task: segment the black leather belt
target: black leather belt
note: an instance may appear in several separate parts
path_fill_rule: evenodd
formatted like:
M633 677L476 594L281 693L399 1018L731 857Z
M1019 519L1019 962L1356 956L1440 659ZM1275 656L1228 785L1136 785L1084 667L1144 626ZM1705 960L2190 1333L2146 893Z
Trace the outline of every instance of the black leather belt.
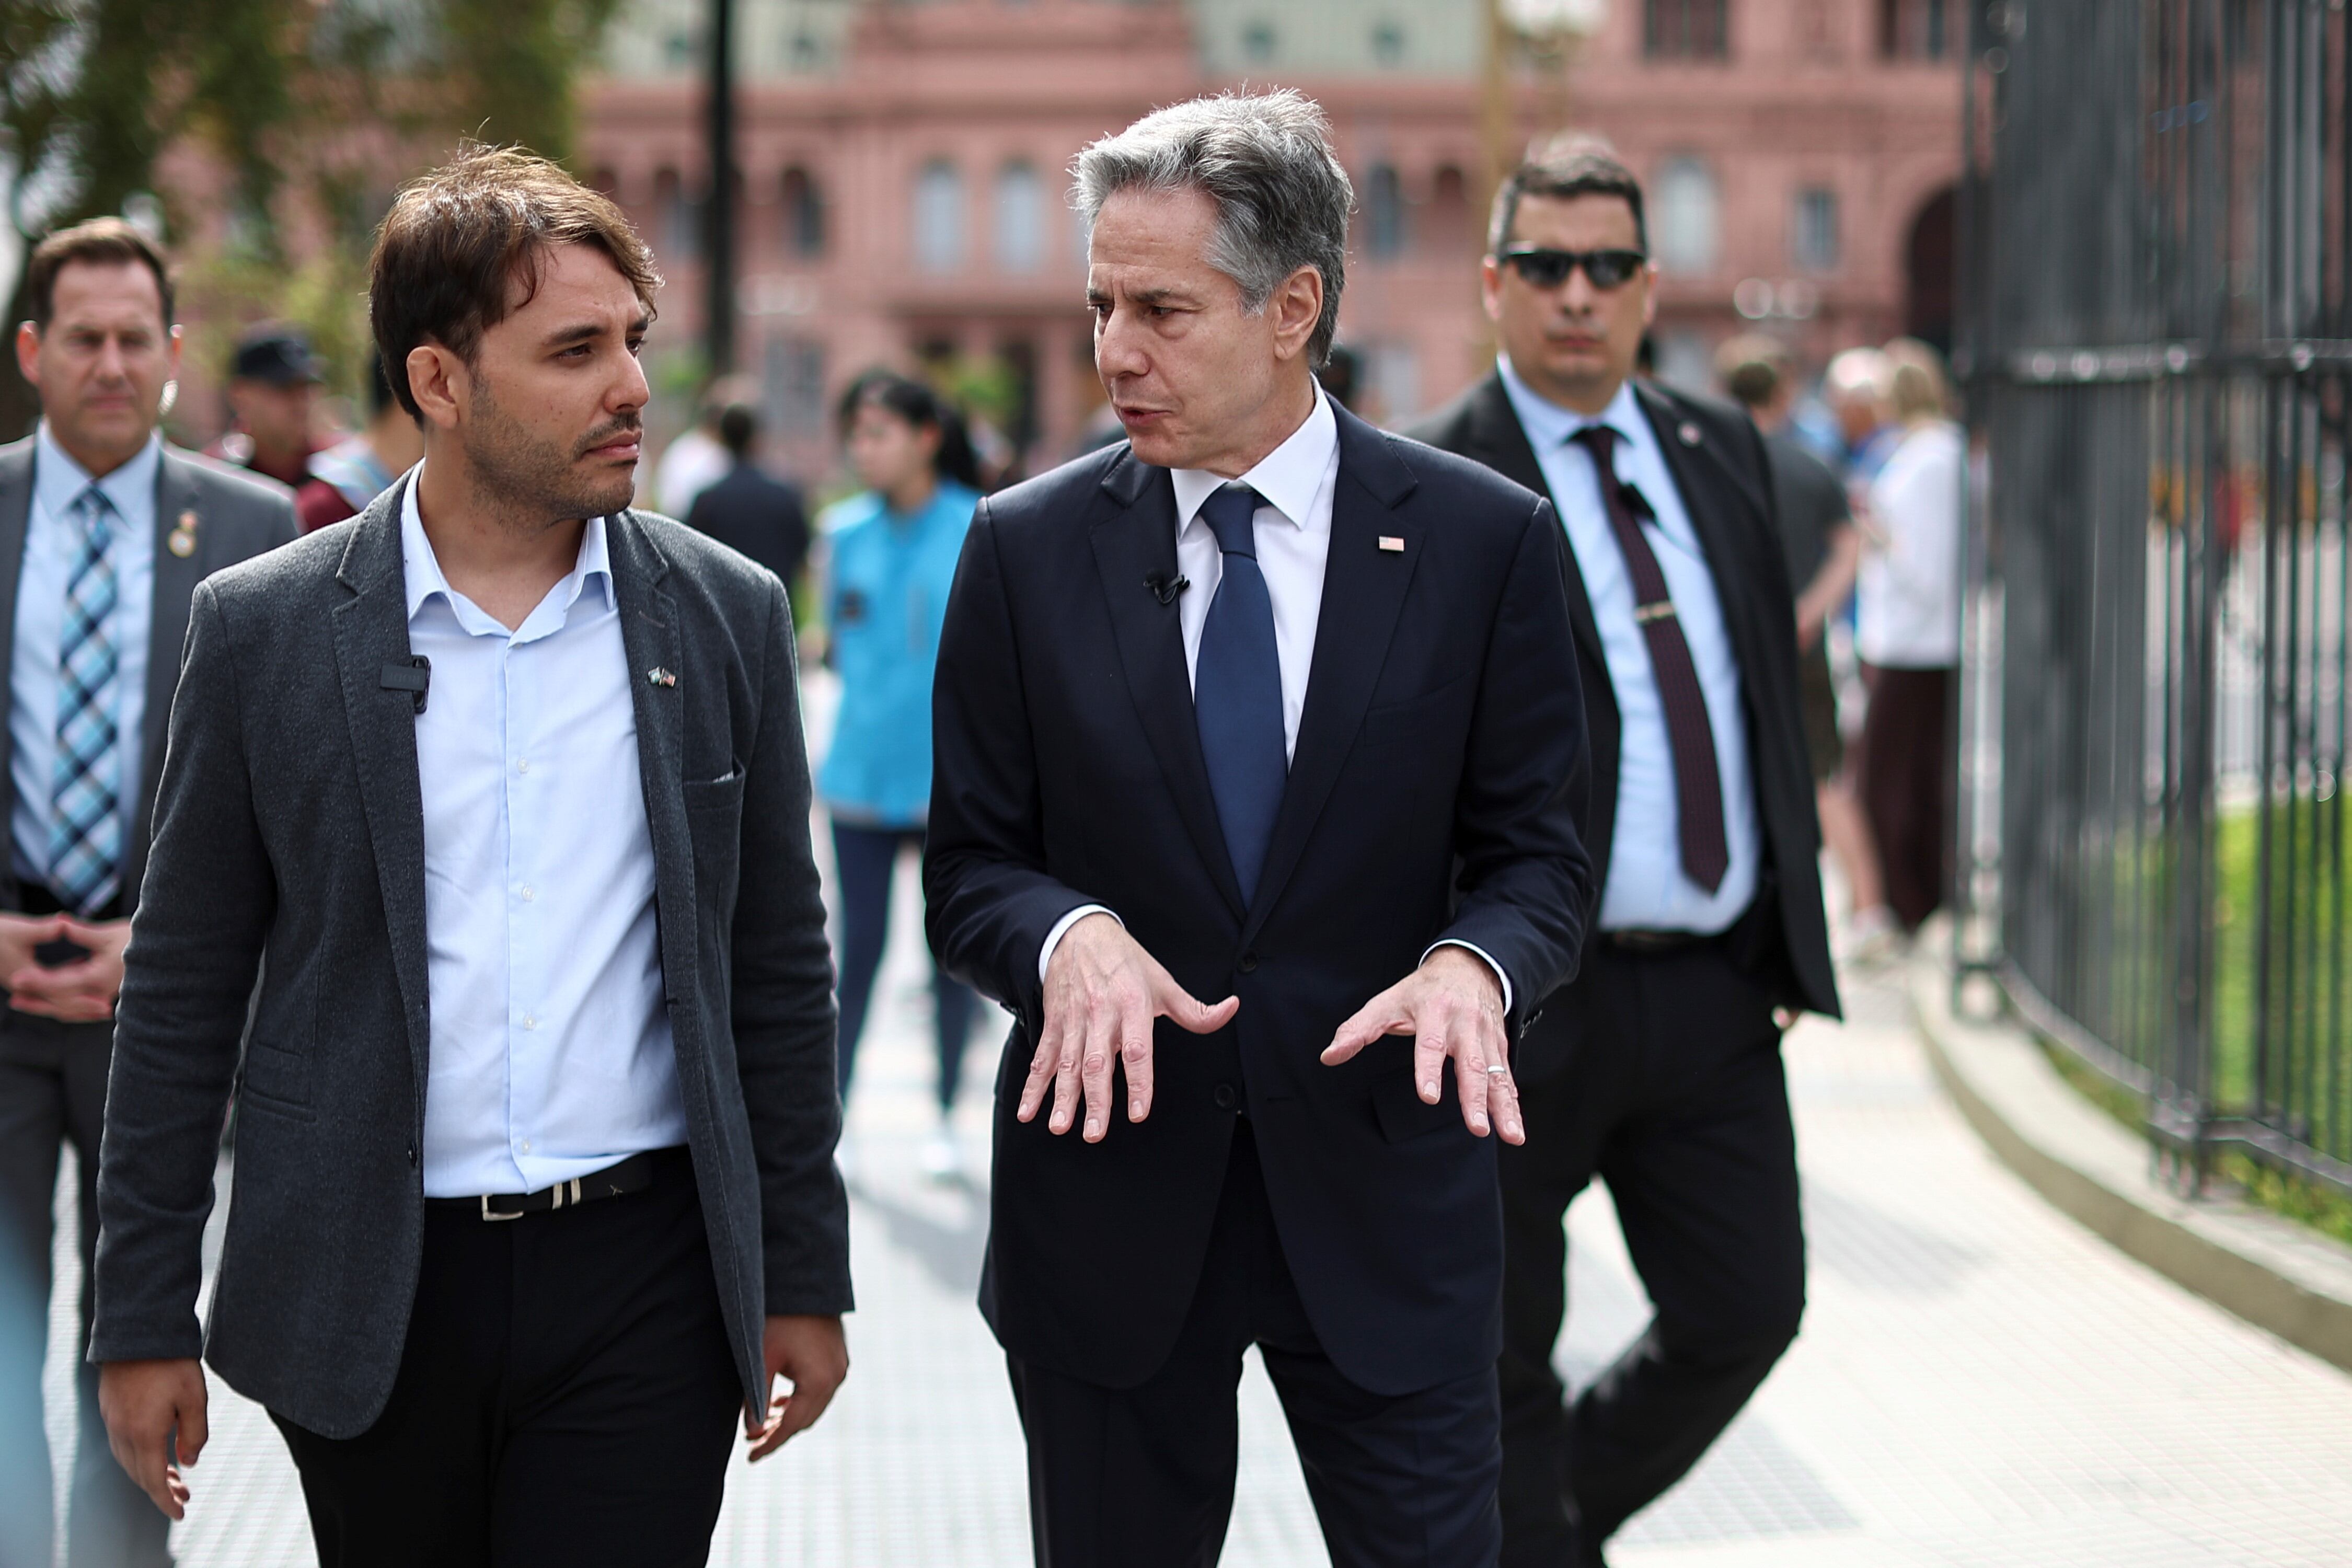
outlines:
M1719 941L1724 933L1703 933L1685 931L1624 929L1601 931L1598 934L1604 943L1619 951L1635 953L1659 953L1675 952Z
M532 1193L428 1200L435 1206L478 1209L479 1217L486 1222L506 1221L646 1190L654 1184L660 1167L669 1160L686 1158L687 1152L680 1148L644 1152L594 1173Z

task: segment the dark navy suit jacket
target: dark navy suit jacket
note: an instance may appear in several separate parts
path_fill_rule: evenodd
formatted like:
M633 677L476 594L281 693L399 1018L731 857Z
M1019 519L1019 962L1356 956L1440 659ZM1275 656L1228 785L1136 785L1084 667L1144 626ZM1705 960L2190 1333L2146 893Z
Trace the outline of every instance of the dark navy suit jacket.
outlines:
M1018 1015L998 1085L992 1230L982 1305L1003 1345L1026 1361L1111 1387L1148 1379L1174 1345L1202 1265L1237 1113L1250 1116L1286 1256L1320 1342L1343 1375L1374 1393L1410 1393L1490 1367L1499 1348L1501 1221L1493 1143L1466 1132L1448 1074L1439 1105L1418 1100L1405 1037L1386 1038L1336 1069L1317 1060L1341 1022L1448 936L1490 953L1511 979L1514 1030L1574 968L1590 901L1591 868L1578 835L1588 768L1560 531L1548 501L1476 465L1384 434L1339 409L1339 460L1322 611L1287 786L1255 900L1244 908L1230 867L1198 742L1177 608L1148 585L1176 574L1172 481L1118 445L988 500L976 511L945 619L935 697L935 772L926 869L929 939L944 965ZM1013 1117L1041 1022L1040 945L1062 914L1099 901L1196 997L1242 997L1234 1024L1205 1038L1160 1023L1155 1042L1156 1101L1140 1126L1118 1116L1097 1146Z

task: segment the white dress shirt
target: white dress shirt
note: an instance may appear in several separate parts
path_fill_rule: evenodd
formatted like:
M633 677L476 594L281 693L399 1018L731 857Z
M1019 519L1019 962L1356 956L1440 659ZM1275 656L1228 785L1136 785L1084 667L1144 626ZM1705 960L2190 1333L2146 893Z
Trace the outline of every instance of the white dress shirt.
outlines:
M1958 426L1937 421L1906 434L1868 488L1870 530L1857 580L1856 651L1864 661L1880 668L1947 668L1958 666L1961 625L1960 562L1961 482L1966 442Z
M1204 469L1170 469L1176 501L1178 569L1190 585L1178 600L1188 681L1194 677L1204 624L1222 578L1223 555L1213 531L1199 512L1208 498L1229 482L1249 485L1261 499L1252 521L1256 556L1272 604L1281 688L1286 759L1294 754L1311 670L1323 595L1339 457L1338 422L1318 384L1312 410L1295 433L1235 481ZM1085 905L1067 913L1051 929L1041 949L1038 972L1042 982L1055 949L1072 923L1094 912L1117 914L1101 905ZM1468 942L1452 942L1478 954L1497 975L1507 1011L1511 1001L1511 983L1490 955Z
M532 1192L597 1171L634 1153L687 1142L656 937L655 859L644 803L631 684L602 518L587 522L575 566L511 632L448 584L420 521L418 467L404 493L401 529L411 649L431 659L430 692L415 730L423 804L430 1031L422 1164L425 1194L431 1198Z
M12 635L9 729L15 802L10 822L12 868L21 880L48 885L61 646L65 603L71 573L83 547L83 530L68 510L92 482L89 474L56 442L45 419L38 426L31 497ZM108 628L117 659L114 711L118 775L113 782L126 856L142 780L144 712L150 655L161 437L152 436L142 451L97 483L117 513L107 552L116 575L117 603Z
M1525 385L1504 356L1497 369L1558 508L1594 617L1622 724L1616 815L1598 923L1601 929L1721 932L1736 921L1755 896L1762 849L1749 764L1740 674L1711 570L1652 426L1628 382L1597 418L1553 405ZM1715 743L1728 857L1727 873L1713 894L1688 879L1681 866L1679 810L1670 738L1623 555L1609 521L1591 453L1570 438L1596 423L1615 431L1614 466L1618 478L1639 490L1657 515L1641 525L1664 576L1697 676Z

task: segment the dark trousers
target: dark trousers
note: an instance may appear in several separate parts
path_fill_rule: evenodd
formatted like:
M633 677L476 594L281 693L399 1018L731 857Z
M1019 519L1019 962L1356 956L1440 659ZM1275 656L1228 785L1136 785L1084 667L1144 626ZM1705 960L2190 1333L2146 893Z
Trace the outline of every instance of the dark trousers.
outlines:
M1948 668L1872 668L1867 670L1870 695L1863 738L1860 773L1860 798L1881 862L1887 903L1906 930L1915 930L1943 902L1951 880L1955 777L1953 756L1957 671Z
M554 1563L572 1568L667 1568L706 1563L744 1395L720 1315L713 1268L689 1162L682 1150L664 1157L650 1189L509 1221L484 1222L477 1205L427 1203L422 1268L401 1365L385 1411L355 1439L331 1440L277 1417L300 1474L321 1568L530 1568Z
M53 1558L52 1467L44 1429L41 1376L49 1321L53 1203L61 1146L70 1139L79 1162L79 1241L83 1276L77 1340L77 1454L70 1485L67 1523L68 1558L70 1568L116 1568L170 1563L167 1519L122 1471L110 1452L98 1405L97 1369L79 1355L87 1349L92 1312L91 1272L96 1243L95 1191L112 1027L106 1024L67 1024L6 1012L0 1003L0 1568L49 1567Z
M845 1100L849 1091L856 1049L887 941L895 866L903 850L920 853L925 837L921 829L864 826L835 820L832 826L841 906L842 945L838 959L838 1041L840 1089ZM943 1114L952 1109L968 1037L977 1007L977 994L934 966L932 974L939 1069L937 1100Z
M1501 1533L1495 1499L1499 1463L1496 1382L1489 1372L1401 1396L1376 1395L1347 1381L1322 1351L1294 1285L1275 1228L1247 1119L1240 1120L1200 1284L1174 1351L1153 1377L1135 1388L1109 1389L1009 1356L1012 1383L1027 1440L1034 1551L1038 1568L1212 1568L1220 1553L1233 1506L1238 1456L1237 1388L1246 1346L1257 1343L1285 1411L1335 1568L1484 1568L1496 1563Z
M1745 1403L1795 1335L1804 1303L1804 1262L1793 1137L1778 1038L1766 992L1731 963L1719 941L1658 954L1627 954L1598 936L1587 946L1580 979L1547 1002L1547 1012L1565 1009L1574 1042L1563 1067L1521 1085L1527 1143L1500 1151L1507 1240L1503 1359L1505 1563L1532 1568L1598 1562L1601 1542L1686 1472ZM1566 1313L1564 1212L1596 1173L1606 1181L1634 1265L1656 1310L1648 1330L1569 1407L1551 1360Z

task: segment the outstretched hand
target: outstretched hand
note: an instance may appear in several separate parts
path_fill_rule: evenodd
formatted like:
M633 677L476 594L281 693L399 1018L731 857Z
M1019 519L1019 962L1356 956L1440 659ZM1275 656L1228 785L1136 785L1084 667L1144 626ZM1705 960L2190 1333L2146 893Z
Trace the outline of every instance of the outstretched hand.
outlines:
M1098 1142L1107 1135L1111 1111L1113 1053L1126 1067L1129 1121L1140 1123L1150 1113L1153 1089L1152 1026L1163 1016L1192 1034L1211 1034L1229 1024L1240 1006L1237 995L1210 1006L1191 996L1109 914L1089 914L1070 926L1053 952L1045 974L1044 1027L1016 1111L1021 1122L1034 1121L1051 1085L1055 1098L1048 1126L1055 1135L1068 1131L1084 1102L1084 1141Z
M1443 945L1432 952L1414 973L1373 998L1342 1026L1320 1058L1325 1065L1340 1065L1385 1035L1414 1037L1412 1070L1419 1097L1427 1104L1439 1102L1444 1058L1453 1057L1462 1114L1470 1132L1482 1138L1497 1126L1506 1143L1525 1143L1524 1126L1507 1059L1508 1045L1499 978L1478 955L1458 945Z

